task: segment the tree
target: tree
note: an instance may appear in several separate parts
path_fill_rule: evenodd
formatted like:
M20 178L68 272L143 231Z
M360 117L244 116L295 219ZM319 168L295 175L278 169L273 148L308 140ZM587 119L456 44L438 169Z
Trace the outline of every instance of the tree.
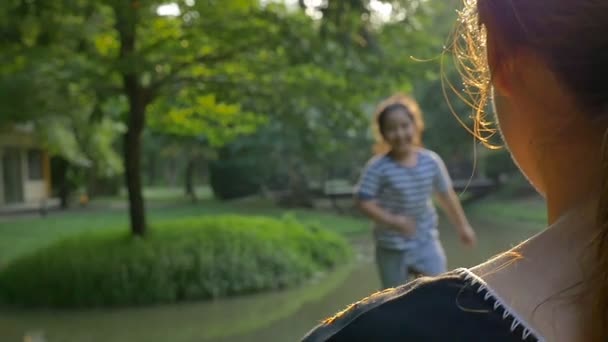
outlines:
M190 86L204 93L208 84L225 82L224 72L246 67L244 61L253 58L265 43L277 39L266 39L271 32L272 24L266 20L267 15L255 1L235 1L224 1L220 8L207 1L189 2L176 2L181 11L176 18L160 17L155 12L161 3L150 1L108 1L115 18L114 28L118 39L118 54L115 59L122 82L123 92L129 102L129 107L124 144L124 158L126 170L126 180L129 196L131 224L133 235L145 235L146 227L142 190L140 161L141 151L141 136L145 126L147 110L150 104L162 97L177 94L183 106L180 113L171 112L186 121L188 115L193 117L205 113L212 97L191 96ZM191 128L195 123L191 122L183 127ZM227 47L224 41L232 41L231 46ZM213 144L213 140L208 131L207 136ZM206 14L204 20L200 18L202 13ZM221 132L221 127L215 132Z
M381 20L369 1L325 1L319 8L307 8L307 13L319 11L321 19L305 15L295 15L282 27L285 47L284 59L274 59L284 63L277 72L255 81L259 88L266 89L265 93L254 101L245 101L242 106L269 115L268 124L245 143L238 141L233 144L232 158L240 158L239 151L244 155L250 155L254 144L258 146L260 163L274 165L286 177L291 196L301 204L309 203L308 185L335 176L354 178L358 169L371 154L371 113L377 101L397 90L412 91L413 80L425 76L433 66L416 61L410 56L427 56L433 52L432 43L440 47L434 51L439 56L442 42L428 30L436 14L430 4L413 1L393 1L394 10L390 16ZM269 180L284 178L268 176Z
M371 1L363 0L337 1L329 1L317 10L322 11L326 34L341 37L344 46L352 51L358 51L366 47L377 53L379 64L373 64L374 58L367 65L379 71L376 77L383 77L394 82L385 88L401 89L412 93L423 109L428 130L424 140L429 147L446 156L468 156L474 146L474 139L461 124L472 128L472 122L469 116L470 108L459 99L458 86L453 90L451 86L460 84L460 76L451 62L450 40L456 16L456 1L374 1L376 7L380 3L391 6L390 13L376 14L375 19ZM371 74L362 77L372 78Z
M214 94L200 95L191 88L181 88L174 97L158 101L150 107L150 126L153 131L164 135L173 144L179 145L181 154L185 159L186 164L185 169L184 182L186 195L196 200L194 185L194 175L196 164L209 159L215 150L241 136L253 133L265 121L265 117L249 112L244 112L239 105L234 105L218 102ZM191 106L195 103L196 107Z
M123 127L108 115L103 118L99 115L111 108L104 98L109 90L106 85L97 83L95 89L90 86L93 77L89 77L95 66L81 54L85 48L83 36L74 34L82 20L62 15L61 4L38 1L11 0L0 5L0 15L3 19L0 28L3 34L0 44L3 49L0 83L1 105L0 125L27 124L34 128L34 132L56 158L60 192L63 207L67 205L67 197L70 190L66 181L68 172L84 168L89 175L111 176L122 171L122 166L113 146L116 137ZM89 6L84 11L84 17L93 15Z
M395 91L415 91L422 101L431 125L439 125L440 100L435 65L410 58L430 59L441 54L445 33L435 25L450 11L440 0L425 1L403 0L398 1L332 0L322 2L320 7L297 11L275 4L262 5L256 0L224 0L220 6L212 0L162 2L158 0L104 0L96 2L81 0L11 0L0 5L0 18L7 21L0 28L6 37L2 44L11 55L0 68L0 75L12 75L0 83L2 89L15 88L21 93L37 93L29 102L0 98L13 113L20 112L45 119L37 122L64 122L59 126L76 133L70 140L87 151L72 156L84 155L89 162L99 159L116 164L110 156L93 157L110 148L96 149L83 142L101 127L107 128L104 147L119 133L123 134L122 155L130 206L131 231L135 235L145 235L146 228L141 169L142 135L147 127L156 133L172 137L173 141L188 147L187 163L191 166L201 150L219 150L219 158L238 158L241 153L256 153L268 180L285 178L294 197L306 199L309 182L337 176L352 177L371 151L370 114L376 101ZM33 77L27 70L49 69L44 77ZM379 4L392 5L389 15L374 9ZM48 104L48 99L63 98L67 93L69 101ZM71 119L56 119L67 113ZM266 165L279 165L273 170Z
M146 232L145 209L142 193L141 166L142 134L146 125L149 107L174 96L180 99L180 111L193 113L191 123L181 125L191 131L197 125L196 116L208 109L205 99L211 99L215 88L227 87L238 81L236 77L253 78L253 74L247 71L249 66L259 64L281 44L281 38L275 34L278 23L285 19L261 7L257 1L227 0L218 6L212 1L177 1L173 3L180 10L172 15L160 16L159 11L163 1L107 0L92 3L80 0L67 0L53 2L14 0L7 5L7 13L24 10L27 15L35 13L37 27L53 22L53 36L66 37L57 60L62 64L76 56L86 61L78 71L70 74L76 79L85 79L88 92L96 94L102 103L107 101L127 104L125 110L121 115L126 127L122 144L126 183L129 195L131 227L133 235L143 236ZM230 124L222 120L213 133L210 129L196 134L204 134L211 144L223 139L223 132ZM36 41L48 40L39 31L31 34ZM50 39L52 48L59 46L56 40ZM234 123L237 114L222 113L227 117L231 115ZM245 112L239 112L238 121L242 118ZM222 101L217 100L218 108L222 108ZM174 121L177 127L182 123Z

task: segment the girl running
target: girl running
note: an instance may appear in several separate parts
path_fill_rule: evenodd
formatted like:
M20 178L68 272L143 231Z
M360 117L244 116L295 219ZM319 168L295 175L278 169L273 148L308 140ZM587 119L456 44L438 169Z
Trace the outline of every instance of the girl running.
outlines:
M381 103L375 115L375 128L380 142L376 149L378 155L369 162L363 171L356 193L356 200L360 209L374 221L374 234L376 246L376 259L383 288L394 287L405 283L410 273L418 275L436 276L446 271L446 258L437 232L438 218L432 199L433 194L456 229L463 243L470 246L475 244L475 234L465 216L457 196L452 188L450 178L442 160L436 153L421 147L421 135L423 128L423 120L418 106L412 98L398 94Z

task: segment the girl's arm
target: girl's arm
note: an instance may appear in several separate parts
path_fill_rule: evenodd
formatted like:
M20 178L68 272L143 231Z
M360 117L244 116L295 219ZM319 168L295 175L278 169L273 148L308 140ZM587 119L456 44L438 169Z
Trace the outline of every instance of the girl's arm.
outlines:
M463 243L468 246L474 246L476 243L476 238L474 230L471 227L466 217L457 194L451 188L444 192L436 192L436 199L439 205L443 210L452 224L456 229Z
M356 199L356 203L359 209L366 215L376 222L393 228L394 229L407 235L411 235L415 234L415 224L414 220L405 216L395 215L383 209L373 200L366 200Z

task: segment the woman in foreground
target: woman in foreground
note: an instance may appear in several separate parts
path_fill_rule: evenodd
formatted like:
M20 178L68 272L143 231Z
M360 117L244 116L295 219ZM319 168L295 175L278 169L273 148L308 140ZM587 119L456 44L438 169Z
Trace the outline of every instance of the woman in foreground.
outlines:
M477 108L477 124L481 126L485 100L490 93L502 136L514 159L531 184L546 198L549 222L547 229L511 250L473 268L456 270L439 277L421 279L407 285L372 295L322 323L305 337L307 341L608 341L608 140L608 0L465 0L466 7L461 13L462 37L468 45L463 51L468 59L463 69L468 85L480 88L472 93L481 95Z

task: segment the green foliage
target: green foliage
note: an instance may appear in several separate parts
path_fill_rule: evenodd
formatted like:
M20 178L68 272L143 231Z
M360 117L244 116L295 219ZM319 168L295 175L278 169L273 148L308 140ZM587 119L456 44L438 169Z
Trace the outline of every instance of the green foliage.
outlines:
M108 68L94 59L85 57L86 45L83 35L97 37L97 26L86 21L90 8L80 1L70 3L59 1L52 4L41 1L27 1L13 0L0 6L0 16L7 18L0 25L0 29L7 34L0 41L0 47L5 53L1 56L0 80L0 126L27 123L34 128L39 142L53 155L63 157L75 168L84 168L100 177L112 177L122 172L122 163L115 149L115 141L125 128L110 116L101 119L99 114L111 109L106 100L109 84L101 76ZM83 10L83 16L71 15L74 9Z
M518 174L519 170L513 160L508 150L504 149L500 149L502 150L492 151L486 155L484 159L486 175L491 178L497 180L502 175L511 175Z
M455 17L454 1L434 0L333 0L318 2L300 2L300 8L292 8L279 1L225 0L220 7L216 1L173 1L180 11L174 15L159 15L157 10L166 1L68 0L46 2L39 0L11 0L0 6L0 30L6 35L0 43L5 53L0 70L0 95L12 94L0 100L3 120L35 120L52 149L74 163L98 169L100 174L122 171L115 152L119 135L128 127L139 127L145 123L155 134L173 137L171 147L183 148L183 164L209 157L224 147L239 151L228 158L243 159L253 149L266 186L275 179L287 179L289 184L318 182L337 176L352 179L371 153L370 117L376 102L396 91L414 92L427 116L429 132L425 137L428 146L443 155L468 153L471 139L451 116L441 89L439 58ZM157 160L158 149L143 147L146 162ZM468 107L458 104L454 111L467 123ZM458 85L458 76L448 67L446 76ZM393 6L389 15L377 11L377 6ZM31 94L30 101L20 101L24 94ZM276 165L275 170L268 170L268 165ZM132 135L138 139L141 129Z
M338 236L315 226L304 226L292 218L274 219L259 217L220 216L216 217L182 219L157 223L151 235L145 240L130 237L115 229L66 239L14 261L0 272L0 286L3 301L12 304L31 306L78 307L136 305L205 299L282 288L302 283L318 272L324 271L346 260L350 252L348 244Z
M248 112L243 112L239 105L218 102L214 94L202 95L195 94L191 89L187 88L179 91L176 98L151 105L150 127L155 131L179 136L204 138L211 147L220 147L240 136L253 133L265 121L264 117Z
M226 160L222 159L213 161L209 164L209 181L215 197L219 199L226 200L244 197L258 193L262 185L263 175L259 173L260 165L258 161L252 158L244 158L235 158Z
M237 151L231 158L247 158L254 151L261 169L266 165L275 165L265 176L267 187L277 179L288 178L288 185L322 181L336 176L354 180L360 168L371 155L373 143L371 133L371 114L378 101L396 91L414 91L428 117L432 131L427 135L429 146L447 153L450 146L460 147L473 141L450 114L442 94L438 58L442 52L444 39L448 35L451 9L441 1L390 1L394 8L389 18L380 18L369 1L351 1L331 0L321 4L319 8L307 8L307 12L323 12L322 19L316 20L302 13L292 15L290 21L280 26L285 48L276 50L270 55L276 69L253 80L245 80L229 90L224 90L219 94L240 99L244 109L267 114L269 122L252 136L230 143L229 148ZM437 29L437 18L443 18L441 28ZM469 111L465 108L460 114L465 115ZM258 96L254 98L248 97L252 92ZM418 60L432 60L425 64Z

